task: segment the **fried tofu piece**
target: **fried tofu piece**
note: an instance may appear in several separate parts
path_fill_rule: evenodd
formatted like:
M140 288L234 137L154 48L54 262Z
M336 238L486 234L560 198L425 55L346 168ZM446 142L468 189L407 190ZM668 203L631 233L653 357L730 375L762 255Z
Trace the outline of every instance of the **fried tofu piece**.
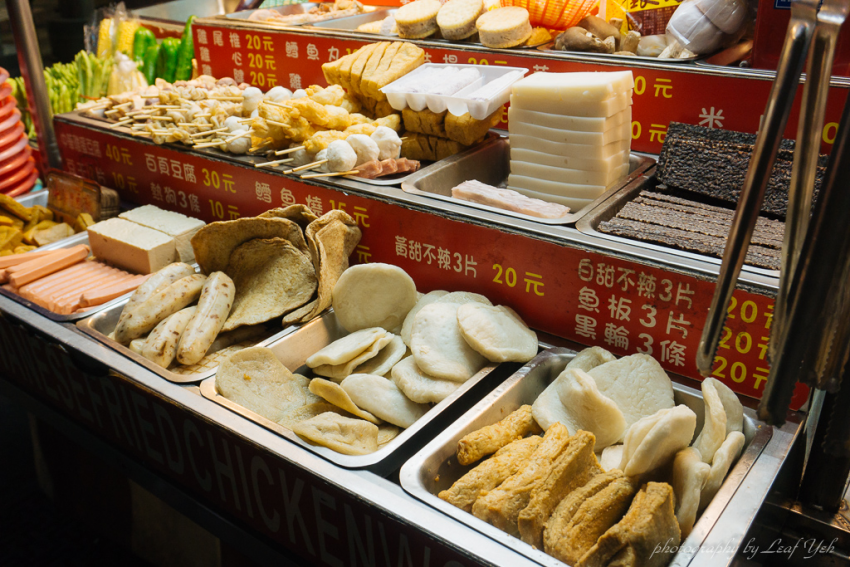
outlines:
M583 501L569 522L557 536L553 530L547 530L547 541L546 552L556 558L570 565L576 564L596 543L601 536L623 518L636 492L636 488L630 479L621 476L593 495Z
M346 59L350 55L322 64L322 71L326 81L330 85L337 85L342 86L340 75L341 69Z
M369 44L362 47L353 53L341 58L342 63L339 68L338 84L350 92L353 92L350 81L352 67L358 58L369 55L374 48L375 44Z
M385 100L380 100L382 101L377 101L374 112L374 115L376 119L393 115L397 111Z
M11 251L22 243L23 237L23 233L18 229L14 227L10 227L0 227L0 250L7 250Z
M595 437L591 432L581 431L571 437L566 448L554 461L549 472L544 480L532 490L529 505L518 514L518 527L522 540L539 549L543 549L543 531L547 522L558 503L571 492L587 483L591 478L603 472L594 453Z
M529 434L536 434L542 431L533 419L530 405L523 405L503 419L496 423L482 428L466 435L458 442L457 455L458 462L465 466L471 464L485 456L496 452L508 445L518 438L522 438Z
M475 143L484 137L490 129L494 127L499 123L501 115L501 107L489 116L483 120L477 120L471 117L469 113L466 113L461 116L456 116L449 113L445 117L445 129L446 137L459 143L467 146Z
M437 161L445 158L470 148L469 147L447 139L415 133L408 133L405 140L402 141L401 156L410 159L421 161Z
M402 111L402 115L405 131L446 138L445 119L448 113L447 110L437 113L431 111L426 108L421 111L415 111L411 108L407 108Z
M364 71L369 65L376 67L385 51L390 46L390 42L378 42L368 53L368 55L358 58L352 66L350 81L352 91L357 94L363 96L367 96L361 87L361 83Z
M0 208L4 209L21 219L25 221L30 221L32 217L33 209L25 207L12 198L7 195L0 193Z
M425 53L423 49L411 43L403 42L387 68L384 70L383 66L374 73L371 79L370 85L374 84L375 96L379 101L386 101L387 97L380 89L417 68L425 62Z
M373 122L375 127L384 126L394 130L397 132L401 132L401 116L394 113L377 119Z
M549 549L554 547L562 536L575 514L584 502L605 488L616 480L624 477L622 471L615 469L611 471L596 475L586 484L572 492L560 502L548 520L544 533L544 550L551 555Z
M517 521L520 514L528 505L535 490L547 480L557 459L568 447L571 439L567 428L556 422L544 434L543 440L522 469L508 478L495 489L480 497L473 505L473 515L516 537L520 536Z
M368 74L363 77L363 92L365 96L377 99L379 98L378 88L375 82L375 78L385 74L389 69L394 59L402 46L402 42L393 42L386 50L383 56L376 67L370 70Z
M467 512L471 512L474 503L482 493L494 489L511 476L517 473L526 461L542 442L542 437L534 435L523 439L518 439L501 448L490 458L484 461L460 478L447 490L439 492L438 497Z
M674 549L678 547L681 541L681 534L674 510L674 495L672 487L666 483L648 482L636 495L623 519L603 534L592 548L581 559L575 567L602 567L613 565L620 567L663 567L672 559L668 553L657 552L656 546L661 545Z

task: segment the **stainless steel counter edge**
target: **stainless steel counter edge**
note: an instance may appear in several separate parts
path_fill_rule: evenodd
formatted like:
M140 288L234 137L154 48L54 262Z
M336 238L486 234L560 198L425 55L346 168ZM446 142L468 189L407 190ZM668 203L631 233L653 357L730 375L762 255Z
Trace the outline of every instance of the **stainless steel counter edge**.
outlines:
M166 397L186 410L202 416L252 443L258 443L271 453L372 505L383 513L416 525L422 532L476 556L484 563L533 566L537 564L494 542L482 534L464 526L410 497L398 486L385 479L371 473L350 471L336 466L318 456L200 396L196 387L185 387L170 383L152 372L85 336L74 327L53 322L4 297L0 297L0 313L7 314L25 325L38 329L40 333L70 349L82 352L130 380Z
M266 169L267 173L311 185L324 186L344 191L349 190L367 197L377 197L399 205L453 218L459 221L486 226L520 235L598 252L618 255L639 262L660 265L671 271L686 274L696 274L714 281L719 273L719 265L615 242L590 235L583 234L573 227L542 224L441 201L435 207L435 200L427 197L410 194L397 187L370 185L347 179L336 178L332 181L302 180L295 176L285 176L279 171ZM212 159L251 167L268 160L264 158L235 156L207 150L196 150L173 144L165 146L172 150L200 154ZM778 289L778 278L749 273L744 271L739 279L739 284L765 290L771 295ZM103 131L103 122L94 120L75 114L57 116L59 120L67 119L72 123ZM125 133L116 131L111 133L131 139L136 143L153 144L149 141L133 138Z

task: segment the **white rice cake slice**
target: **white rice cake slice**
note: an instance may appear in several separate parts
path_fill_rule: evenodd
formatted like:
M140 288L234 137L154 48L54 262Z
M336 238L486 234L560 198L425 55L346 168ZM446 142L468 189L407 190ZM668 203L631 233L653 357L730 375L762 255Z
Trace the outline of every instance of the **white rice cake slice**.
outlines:
M399 267L382 263L370 263L351 267L343 272L333 289L333 307L338 320L344 329L350 332L373 327L381 327L389 331L401 326L407 314L414 306L418 299L415 284L410 276Z
M631 107L626 108L609 117L579 117L548 113L521 108L508 107L508 123L537 125L555 129L567 130L577 132L598 133L605 132L624 123L631 123Z
M427 374L434 377L459 382L465 382L481 369L485 364L485 359L467 344L461 333L456 314L461 305L439 301L426 306L417 314L412 328L410 348L417 365Z
M514 189L518 188L534 192L544 196L528 195L528 196L546 199L545 195L550 195L556 197L564 197L591 201L604 193L608 186L603 185L585 185L564 183L520 175L510 174L508 180L508 188ZM561 202L554 199L547 199L553 202Z
M607 158L597 159L557 155L529 149L511 147L510 154L511 160L540 164L546 166L573 170L596 171L606 171L629 162L629 151L623 151Z
M528 197L559 204L570 208L573 213L577 212L594 201L596 199L585 199L561 196L529 190L521 187L513 186L508 185L508 189L516 191ZM531 179L529 178L521 178L524 179Z
M313 368L323 365L334 365L343 364L356 357L367 349L379 339L387 336L388 332L381 328L369 328L354 332L331 343L309 357L306 361L307 366Z
M531 330L513 310L504 306L489 306L476 303L461 305L456 314L462 336L472 348L492 362L527 362L536 356L538 348L538 340L535 332Z
M515 134L511 132L509 137L511 147L526 149L557 155L568 156L590 159L603 160L617 154L630 150L631 138L611 142L605 145L592 145L555 142L521 134Z
M427 412L429 406L425 404L418 404L412 401L401 392L392 381L380 376L365 374L352 374L340 384L357 406L394 425L404 428L410 427L414 422Z
M423 295L421 293L415 306L410 311L405 318L400 334L404 344L409 346L410 342L410 335L415 315L425 306L436 301L450 293L444 290L436 290Z
M392 370L392 380L401 391L412 401L418 403L439 403L453 393L461 384L447 380L436 379L423 373L415 363L415 359L411 356L403 360L394 366Z
M607 170L588 171L584 170L574 170L512 160L510 164L511 174L567 184L608 187L628 174L630 168L629 164L625 163Z
M546 113L583 118L609 118L633 105L632 92L625 92L603 101L592 101L588 102L576 101L565 103L559 103L554 101L537 103L516 95L512 94L510 99L512 107Z
M295 433L316 444L327 447L342 454L351 455L365 455L376 451L378 447L378 426L363 420L345 417L333 412L327 412L304 421L294 424L292 428Z
M354 373L363 374L372 374L380 376L384 376L391 371L394 366L403 358L407 350L406 346L399 335L393 335L391 341L385 346L380 351L376 356L368 360L355 368Z
M600 146L632 137L631 123L623 123L604 132L582 132L521 123L511 127L510 132L514 134L531 136L554 142L562 143L595 145Z
M536 104L553 104L568 105L576 101L587 102L607 100L620 94L634 89L634 79L631 71L617 71L613 72L543 72L535 73L525 77L513 85L512 92L515 96L522 97Z

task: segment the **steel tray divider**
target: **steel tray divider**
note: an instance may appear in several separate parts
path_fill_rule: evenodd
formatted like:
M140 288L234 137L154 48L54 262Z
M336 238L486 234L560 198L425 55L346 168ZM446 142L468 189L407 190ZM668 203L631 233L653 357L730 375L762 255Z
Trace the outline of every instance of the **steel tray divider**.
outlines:
M434 439L401 467L400 480L403 489L417 499L540 564L553 567L564 567L563 563L437 497L436 492L449 486L474 466L459 467L454 460L457 443L465 434L498 421L524 403L532 403L541 390L531 380L545 378L544 388L560 373L575 353L566 348L555 348L543 352L509 378ZM717 524L727 505L739 488L772 437L772 429L755 421L755 412L745 407L744 433L747 439L744 452L727 476L720 490L698 520L692 532L682 545L683 551L676 555L671 565L687 565L696 554L701 544ZM677 405L684 403L698 414L697 432L703 423L704 405L700 391L673 382ZM496 402L501 404L497 411Z
M179 374L168 370L157 365L107 336L115 327L120 314L130 297L124 296L109 303L108 307L76 323L77 328L85 334L170 382L180 384L195 384L213 375L216 371L217 367L193 374ZM266 346L283 337L296 331L298 327L293 325L285 328L258 342L255 346Z
M636 154L630 154L630 174L616 182L590 203L581 209L556 219L545 219L458 199L451 197L451 188L472 178L497 187L508 176L510 159L509 140L505 137L496 137L479 145L435 163L409 176L401 185L403 191L413 194L448 202L459 206L482 210L492 213L548 225L569 225L578 221L597 207L601 206L616 194L633 183L655 165L655 159ZM426 186L435 188L426 190Z
M652 171L639 177L629 184L616 190L609 200L597 204L577 222L576 229L583 234L629 246L637 247L642 249L670 254L720 266L723 259L674 248L626 238L602 232L598 230L600 224L613 218L630 202L636 198L642 190L649 189L655 186L652 176ZM742 271L762 276L779 278L779 270L770 270L744 264Z
M201 393L204 397L281 436L311 451L333 463L348 469L363 469L385 476L395 470L417 450L417 446L460 416L467 409L471 401L501 383L514 365L503 364L486 366L463 384L448 397L433 407L410 427L404 430L395 438L371 454L359 456L344 455L328 448L312 444L302 439L289 429L263 417L233 402L219 394L215 385L215 377L206 378L200 385ZM311 372L304 361L318 350L346 334L339 325L332 310L302 326L298 331L279 339L269 346L281 362L294 373L305 375Z

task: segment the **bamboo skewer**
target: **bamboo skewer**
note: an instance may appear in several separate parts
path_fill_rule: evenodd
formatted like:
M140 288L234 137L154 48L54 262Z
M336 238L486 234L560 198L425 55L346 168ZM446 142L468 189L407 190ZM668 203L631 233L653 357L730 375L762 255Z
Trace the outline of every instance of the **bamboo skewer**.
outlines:
M243 138L247 136L251 136L252 132L250 129L249 131L248 131L226 139L223 143L229 143L237 139Z
M211 130L205 132L201 132L189 135L193 138L205 136L212 134L229 130L230 129L226 127L222 127L224 128L220 128Z
M120 121L110 125L109 128L112 129L122 126L124 126L134 121L131 117L130 119L124 119Z
M123 103L122 104L114 105L113 108L118 109L125 108L125 107L133 105L133 102L131 101Z
M300 176L300 179L310 179L322 177L330 177L341 176L354 175L360 172L357 170L349 170L351 171L329 173L311 174Z
M305 170L314 168L324 164L329 160L325 159L324 160L320 160L309 164L285 171L283 172L286 174L290 174Z
M112 109L104 112L104 115L110 116L110 115L118 113L122 110L118 109Z
M306 147L302 145L302 146L276 151L275 152L275 156L282 155L292 153L305 148Z
M193 149L199 149L211 147L216 147L226 142L223 140L217 140L219 141L199 144L193 146Z
M164 116L151 116L150 119L152 120L169 122L173 122L176 120L172 117Z
M291 161L295 158L289 158L267 162L254 164L256 168L267 167L273 167Z
M179 105L152 105L148 108L165 109L179 109L182 107Z
M245 98L241 96L238 97L232 96L233 97L219 96L208 96L206 100L230 101L240 102Z
M149 114L154 112L155 111L149 108L142 108L144 109L140 109L131 111L125 113L126 116L134 116L140 114Z

